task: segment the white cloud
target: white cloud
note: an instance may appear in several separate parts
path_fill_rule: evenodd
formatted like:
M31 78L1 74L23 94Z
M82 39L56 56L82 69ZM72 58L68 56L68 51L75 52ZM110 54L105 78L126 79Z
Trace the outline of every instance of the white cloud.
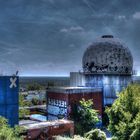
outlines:
M83 31L84 29L80 26L74 26L76 27L72 26L70 29L70 31Z
M60 32L64 32L64 33L68 32L68 29L64 28L60 30Z
M80 26L73 26L69 28L63 28L59 31L61 32L65 32L63 33L70 32L81 32L85 30Z
M124 15L119 15L117 18L117 19L124 20L126 19L126 16Z
M137 12L133 14L133 18L136 19L140 19L140 12Z

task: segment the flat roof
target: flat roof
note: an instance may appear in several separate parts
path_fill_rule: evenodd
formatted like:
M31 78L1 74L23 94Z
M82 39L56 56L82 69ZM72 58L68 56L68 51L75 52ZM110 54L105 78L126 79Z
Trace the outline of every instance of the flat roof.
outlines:
M40 121L28 120L20 120L19 123L20 126L30 124L38 123Z
M28 130L31 129L29 130L33 129L46 128L46 127L55 126L53 127L65 124L72 124L75 122L68 120L62 119L60 120L51 121L41 122L29 124L27 124L21 125L26 129Z
M96 87L52 87L47 89L48 92L63 93L69 94L76 93L84 93L87 92L85 93L98 92L102 92L102 87L94 88Z
M19 109L46 109L46 105L36 105L34 106L29 106L31 107L27 106L23 107L19 107Z

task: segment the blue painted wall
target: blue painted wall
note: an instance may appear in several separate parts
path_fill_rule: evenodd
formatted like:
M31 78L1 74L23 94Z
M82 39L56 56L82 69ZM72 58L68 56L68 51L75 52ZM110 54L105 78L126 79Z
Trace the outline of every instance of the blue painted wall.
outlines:
M8 119L8 123L12 126L15 126L13 125L18 124L18 99L19 93L18 95L19 89L19 77L15 76L0 76L0 115Z

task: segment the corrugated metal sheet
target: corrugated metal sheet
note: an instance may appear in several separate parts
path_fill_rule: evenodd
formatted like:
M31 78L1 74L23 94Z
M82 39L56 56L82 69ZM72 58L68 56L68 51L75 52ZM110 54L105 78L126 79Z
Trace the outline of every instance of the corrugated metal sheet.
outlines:
M70 75L70 86L73 87L85 86L85 75L81 74L83 73L77 72L71 72Z
M86 83L85 84L86 86L98 88L101 87L103 88L104 104L104 105L111 104L112 104L117 97L116 94L122 91L123 89L123 88L127 87L127 86L132 80L131 76L127 75L97 75L93 74L95 75L87 75L85 78Z
M19 78L14 76L15 77L9 76L0 76L0 115L8 119L8 123L12 126L15 126L13 125L18 124L18 96L19 82Z

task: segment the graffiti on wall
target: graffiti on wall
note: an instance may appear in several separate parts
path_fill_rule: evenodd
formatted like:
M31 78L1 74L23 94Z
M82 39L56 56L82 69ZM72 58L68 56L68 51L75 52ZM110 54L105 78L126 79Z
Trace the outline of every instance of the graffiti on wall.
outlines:
M48 113L54 115L61 115L66 116L67 112L67 102L63 100L60 100L48 98L48 104L47 109L48 107Z

